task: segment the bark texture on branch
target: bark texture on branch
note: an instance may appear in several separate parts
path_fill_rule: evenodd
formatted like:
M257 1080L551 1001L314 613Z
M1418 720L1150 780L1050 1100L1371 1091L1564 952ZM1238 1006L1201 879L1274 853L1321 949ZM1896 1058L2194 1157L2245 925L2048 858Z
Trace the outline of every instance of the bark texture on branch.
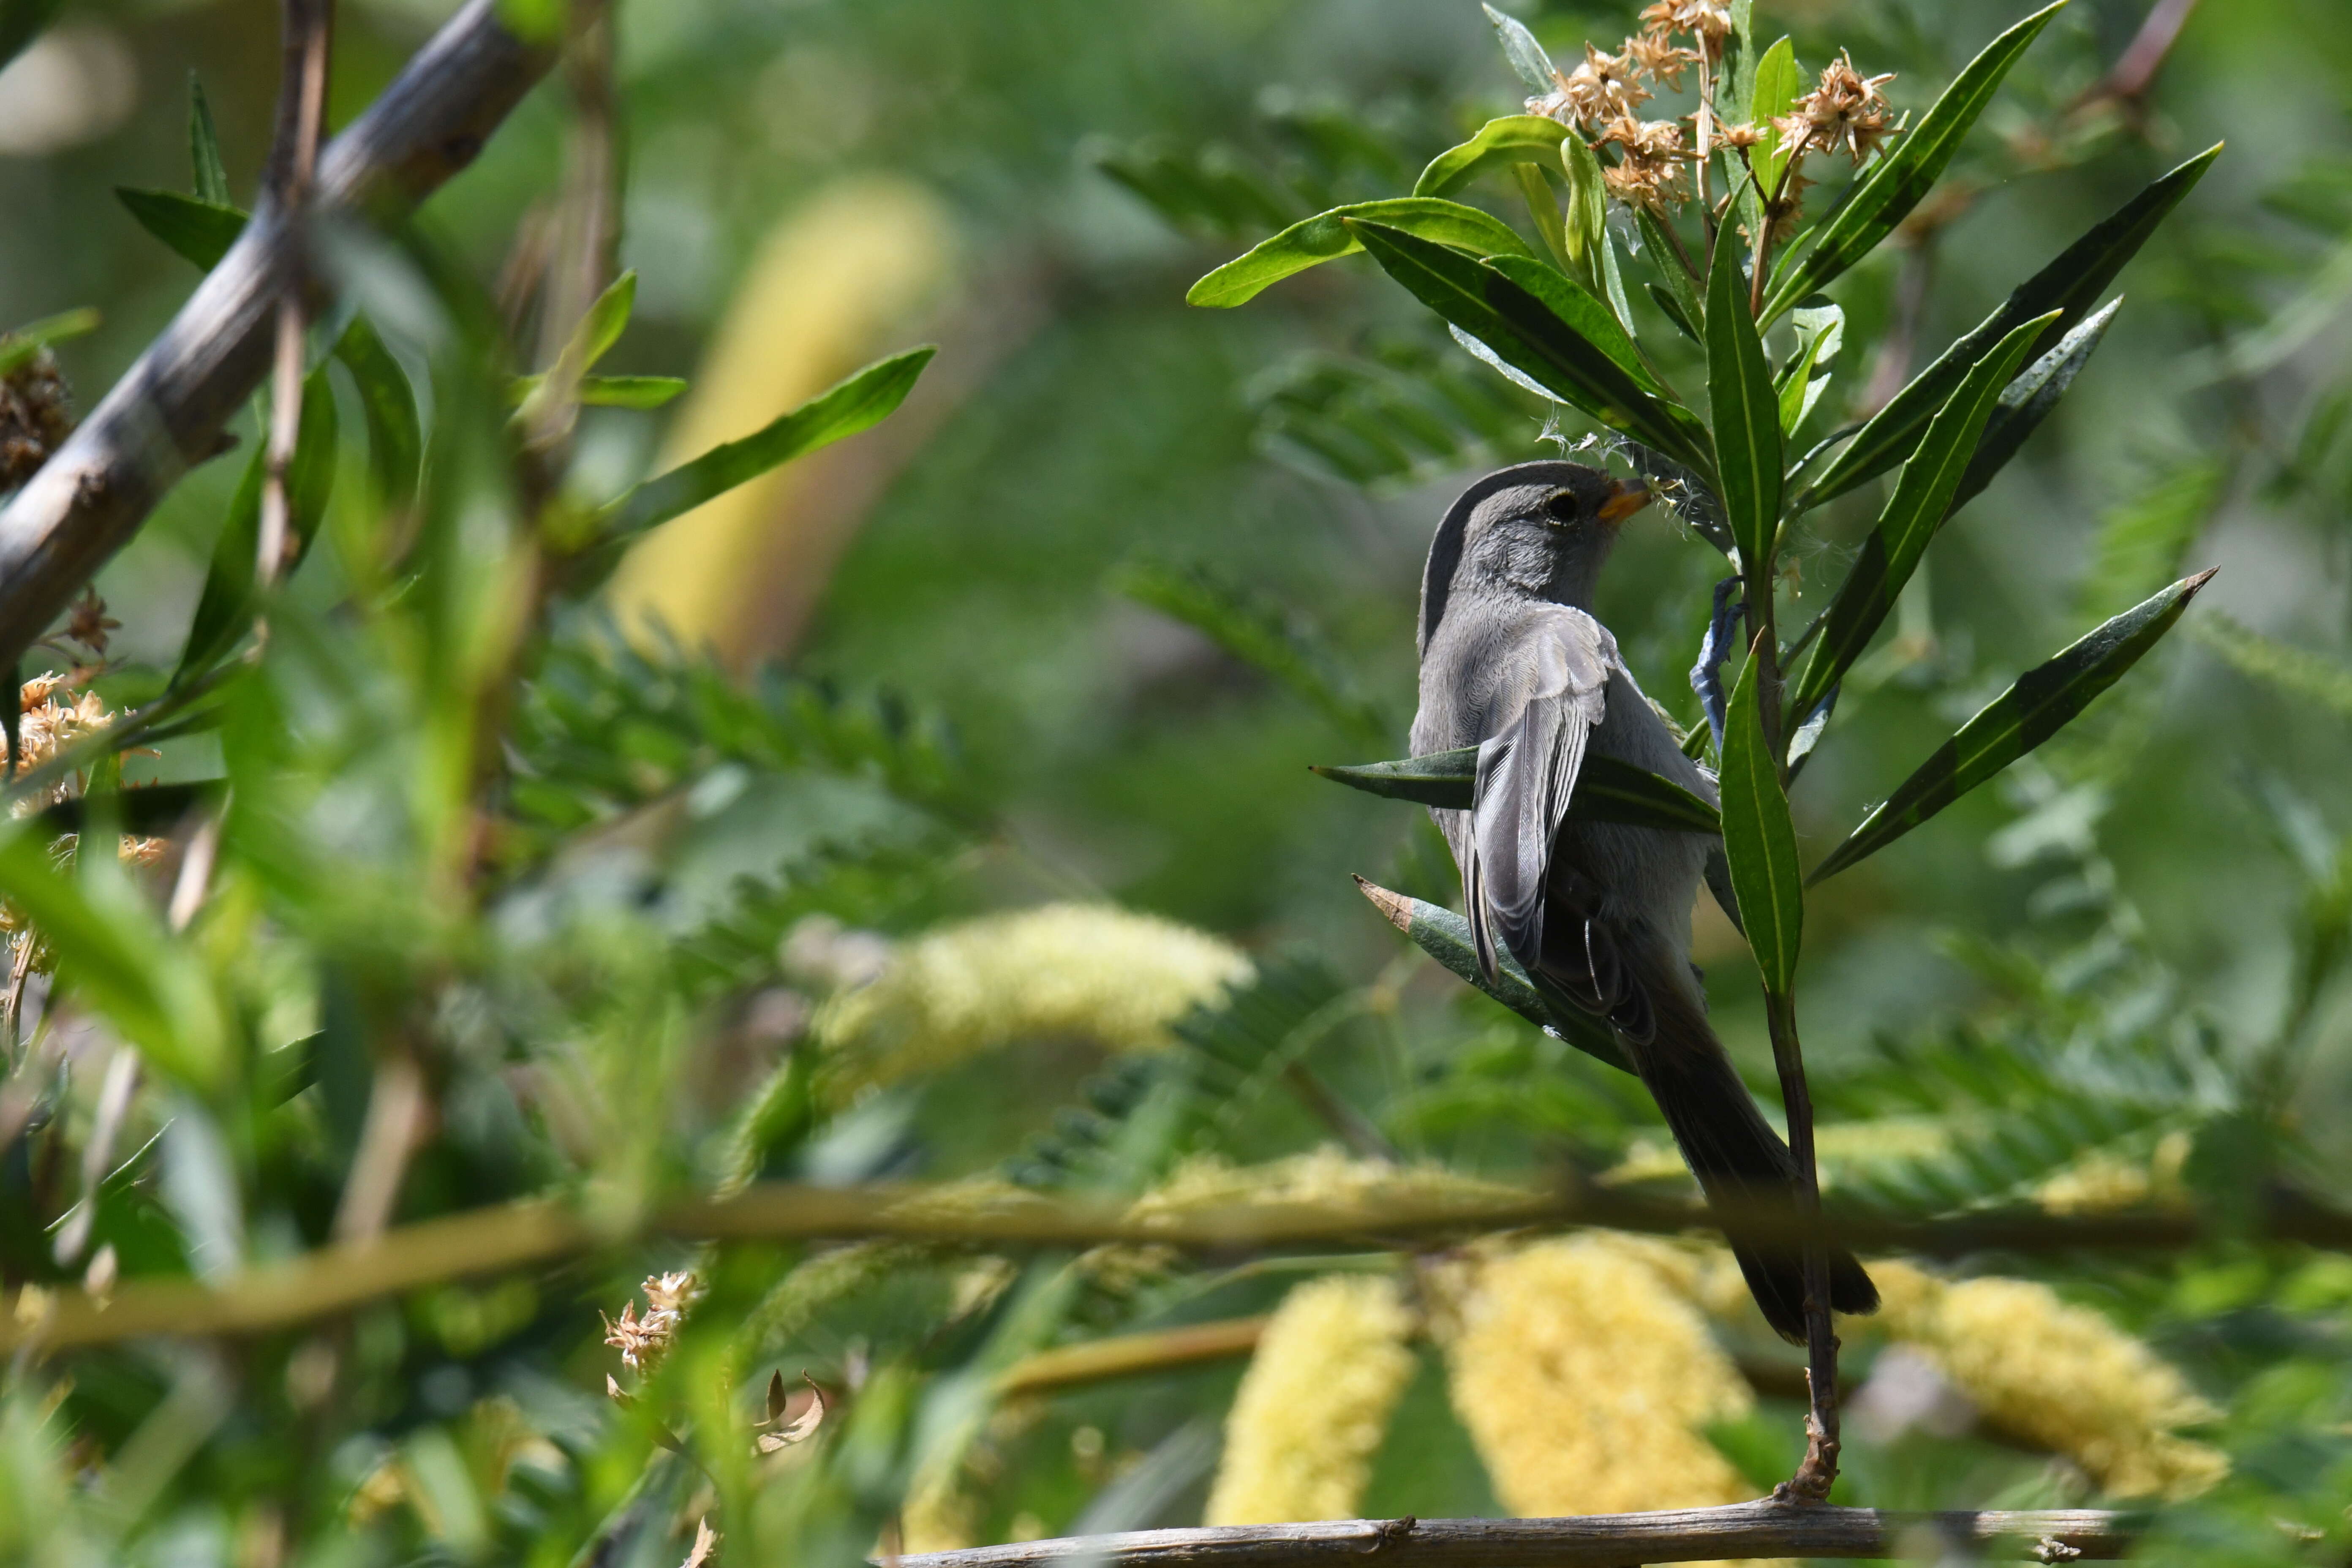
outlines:
M279 209L266 202L236 244L162 334L0 515L0 668L14 663L111 554L133 536L162 496L195 462L215 451L222 430L270 369L277 310L289 259ZM472 161L496 127L550 66L551 55L524 43L497 23L495 0L472 0L415 58L376 102L323 151L310 210L316 216L352 212L380 220L398 217Z
M1348 1521L1309 1524L1177 1529L1068 1538L898 1557L896 1568L1045 1568L1060 1563L1110 1568L1359 1568L1370 1559L1388 1568L1621 1568L1624 1564L1747 1558L2001 1555L2047 1562L2120 1558L2133 1546L2138 1531L2130 1516L2095 1510L1969 1511L1919 1513L1765 1501L1717 1508L1552 1519Z

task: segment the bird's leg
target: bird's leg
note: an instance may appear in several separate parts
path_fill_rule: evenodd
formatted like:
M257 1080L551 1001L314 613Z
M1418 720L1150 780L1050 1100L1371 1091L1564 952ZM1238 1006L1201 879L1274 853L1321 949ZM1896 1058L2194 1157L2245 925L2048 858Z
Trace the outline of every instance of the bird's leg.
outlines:
M1714 587L1710 619L1699 656L1689 675L1690 684L1700 699L1719 756L1724 744L1726 701L1720 669L1736 648L1736 626L1744 606L1733 600L1742 580L1734 575L1718 582Z

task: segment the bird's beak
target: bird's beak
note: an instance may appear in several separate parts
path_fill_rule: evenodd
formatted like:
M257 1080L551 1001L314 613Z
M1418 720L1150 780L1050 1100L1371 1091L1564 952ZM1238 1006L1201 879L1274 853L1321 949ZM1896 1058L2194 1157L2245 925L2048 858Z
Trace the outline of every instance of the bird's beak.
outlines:
M1613 491L1598 508L1595 516L1602 522L1613 525L1620 523L1647 505L1652 498L1652 491L1646 484L1636 480L1615 481Z

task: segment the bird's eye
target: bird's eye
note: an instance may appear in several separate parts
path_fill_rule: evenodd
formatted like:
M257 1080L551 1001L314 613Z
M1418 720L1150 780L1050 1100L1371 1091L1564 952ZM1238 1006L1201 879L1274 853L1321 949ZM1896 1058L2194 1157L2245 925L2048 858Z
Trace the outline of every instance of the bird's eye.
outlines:
M1555 524L1567 525L1577 521L1581 514L1581 508L1578 499L1572 491L1560 490L1549 497L1542 507L1548 519Z

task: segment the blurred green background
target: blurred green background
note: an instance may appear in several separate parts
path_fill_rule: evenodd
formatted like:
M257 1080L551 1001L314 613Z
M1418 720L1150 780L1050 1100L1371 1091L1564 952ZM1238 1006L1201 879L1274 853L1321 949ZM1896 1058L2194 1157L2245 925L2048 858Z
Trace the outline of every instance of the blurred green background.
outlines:
M1364 743L1190 630L1106 585L1126 562L1204 563L1288 607L1330 640L1400 737L1412 706L1410 625L1420 560L1437 512L1475 464L1432 462L1370 492L1285 463L1257 438L1251 387L1305 354L1433 333L1367 262L1320 269L1234 313L1187 309L1184 286L1250 237L1174 226L1098 167L1103 154L1228 149L1242 163L1361 195L1402 190L1421 161L1516 101L1476 6L1417 0L991 6L877 0L845 5L667 0L619 7L629 196L622 258L641 271L640 307L613 366L697 377L774 233L816 201L915 202L927 260L892 318L853 325L837 369L919 334L947 343L912 434L877 435L844 468L845 502L813 480L760 517L811 616L767 627L756 602L701 635L785 655L802 670L886 684L945 716L1026 848L1003 891L1083 888L1269 945L1297 939L1369 958L1385 937L1345 876L1388 870L1407 820L1307 775L1308 761L1363 760ZM1821 834L1882 795L1979 695L2086 625L2079 586L2103 520L2194 459L2228 467L2184 559L2223 568L2203 602L2274 636L2340 651L2347 628L2341 466L2284 495L2275 475L2338 370L2343 289L2327 293L2326 235L2280 213L2275 193L2297 180L2342 205L2352 16L2324 0L2200 6L2155 87L2144 128L2076 169L2021 173L2002 144L2095 80L2143 19L2137 0L2075 0L2023 64L1958 173L1990 183L1939 247L1928 349L1970 325L2026 268L2164 167L2221 138L2225 161L2120 282L2128 302L2100 356L2027 453L1955 524L1920 615L1934 653L1848 710L1799 800ZM187 294L194 276L93 187L185 184L185 76L197 73L216 109L233 182L250 185L267 139L276 19L268 5L83 5L2 81L0 313L12 320L94 302L106 324L64 353L83 398L102 388ZM2276 1007L2283 868L2245 795L2249 769L2280 769L2327 803L2348 761L2344 725L2179 647L2135 679L2153 733L2115 796L2105 843L2161 950L2225 1020ZM1808 1010L1822 1050L1966 995L1972 983L1928 939L1941 923L1996 931L2022 918L2033 874L1989 863L1979 847L2010 810L1990 791L1837 886L1809 949ZM1847 45L1914 111L2015 6L1874 3L1764 6L1758 26ZM1627 536L1601 605L1655 695L1687 720L1696 591L1717 567L1707 548L1654 511ZM495 279L522 212L553 187L561 156L561 100L544 87L423 219ZM101 581L134 653L161 658L177 644L234 466L193 478ZM446 7L351 4L342 21L333 113L362 106ZM2274 371L2250 383L2192 388L2182 372L2315 284L2318 320ZM592 423L582 462L623 474L646 462L642 416ZM823 340L841 290L785 279L769 325ZM1548 39L1611 38L1632 25L1613 8L1550 6L1531 15ZM1898 257L1884 253L1840 289L1860 321L1883 310ZM1501 417L1494 458L1537 455L1539 409ZM1822 528L1822 582L1866 520L1834 512ZM755 368L803 352L782 341L733 345ZM1388 145L1349 148L1332 126L1373 126ZM837 535L843 548L792 554L795 532Z
M616 588L623 608L659 608L681 640L857 686L884 685L946 721L1006 836L964 863L931 914L1093 895L1217 931L1257 953L1309 946L1362 976L1397 951L1348 872L1443 895L1415 814L1319 783L1306 765L1400 754L1412 702L1412 619L1423 551L1445 501L1479 467L1547 452L1540 405L1484 382L1486 444L1360 486L1286 437L1281 394L1324 356L1436 355L1478 372L1362 259L1318 269L1232 313L1188 309L1185 286L1289 215L1407 188L1422 162L1518 101L1471 0L1171 0L1152 4L637 0L618 6L628 199L621 259L641 274L636 316L606 369L688 376L697 391L670 418L723 435L752 426L884 349L929 336L944 347L922 391L889 426L804 466L700 539L634 562ZM2078 165L2037 168L2034 139L2108 68L2145 17L2140 0L2074 0L2014 75L1954 175L1978 193L1938 240L1921 360L1983 315L2018 279L2159 172L2221 139L2225 159L2121 279L2127 303L2104 349L2024 456L1957 520L1869 683L1857 680L1796 802L1816 854L2014 674L2182 567L2221 569L2198 607L2339 662L2352 657L2352 432L2344 427L2352 264L2352 12L2336 0L2234 0L2199 6L2138 116ZM2298 880L2277 826L2282 798L2343 833L2352 711L2242 672L2181 634L2106 700L2095 724L1827 889L1806 943L1807 1045L1826 1064L1982 1008L2002 984L1981 947L2079 909L2114 911L2171 973L2132 1005L2202 1013L2236 1047L2269 1039L2287 1005ZM0 321L96 304L105 324L59 354L87 405L173 314L195 277L96 191L186 184L188 75L214 103L234 184L249 191L266 143L278 55L274 6L87 3L0 79ZM2021 7L1990 0L1761 5L1758 33L1793 32L1808 62L1845 46L1914 112ZM1318 643L1386 728L1345 724L1118 586L1138 563L1212 568ZM1599 605L1653 694L1683 719L1714 552L1656 511L1631 527ZM560 172L565 111L543 87L419 221L493 286ZM184 631L235 465L193 476L100 580L131 657L168 663ZM1047 1056L1013 1073L989 1063L933 1086L929 1174L982 1168L1053 1108L1069 1074ZM693 825L674 849L683 888L775 866L860 803L763 785ZM2316 1017L2296 1116L2339 1194L2352 1185L2352 1035L2340 986ZM337 49L332 118L362 107L449 7L348 0ZM1744 950L1707 915L1699 942L1724 1031L1759 1085L1769 1071ZM619 415L583 422L577 482L610 491L653 464L663 421ZM1174 167L1257 181L1257 220L1213 200L1175 222L1110 172ZM1455 1439L1444 1472L1383 1460L1382 1507L1479 1507L1476 1469ZM1558 55L1631 28L1631 6L1519 6ZM1867 340L1889 312L1903 251L1892 246L1836 288ZM1805 584L1833 584L1870 516L1857 502L1817 515ZM893 267L829 268L803 243L812 227Z

